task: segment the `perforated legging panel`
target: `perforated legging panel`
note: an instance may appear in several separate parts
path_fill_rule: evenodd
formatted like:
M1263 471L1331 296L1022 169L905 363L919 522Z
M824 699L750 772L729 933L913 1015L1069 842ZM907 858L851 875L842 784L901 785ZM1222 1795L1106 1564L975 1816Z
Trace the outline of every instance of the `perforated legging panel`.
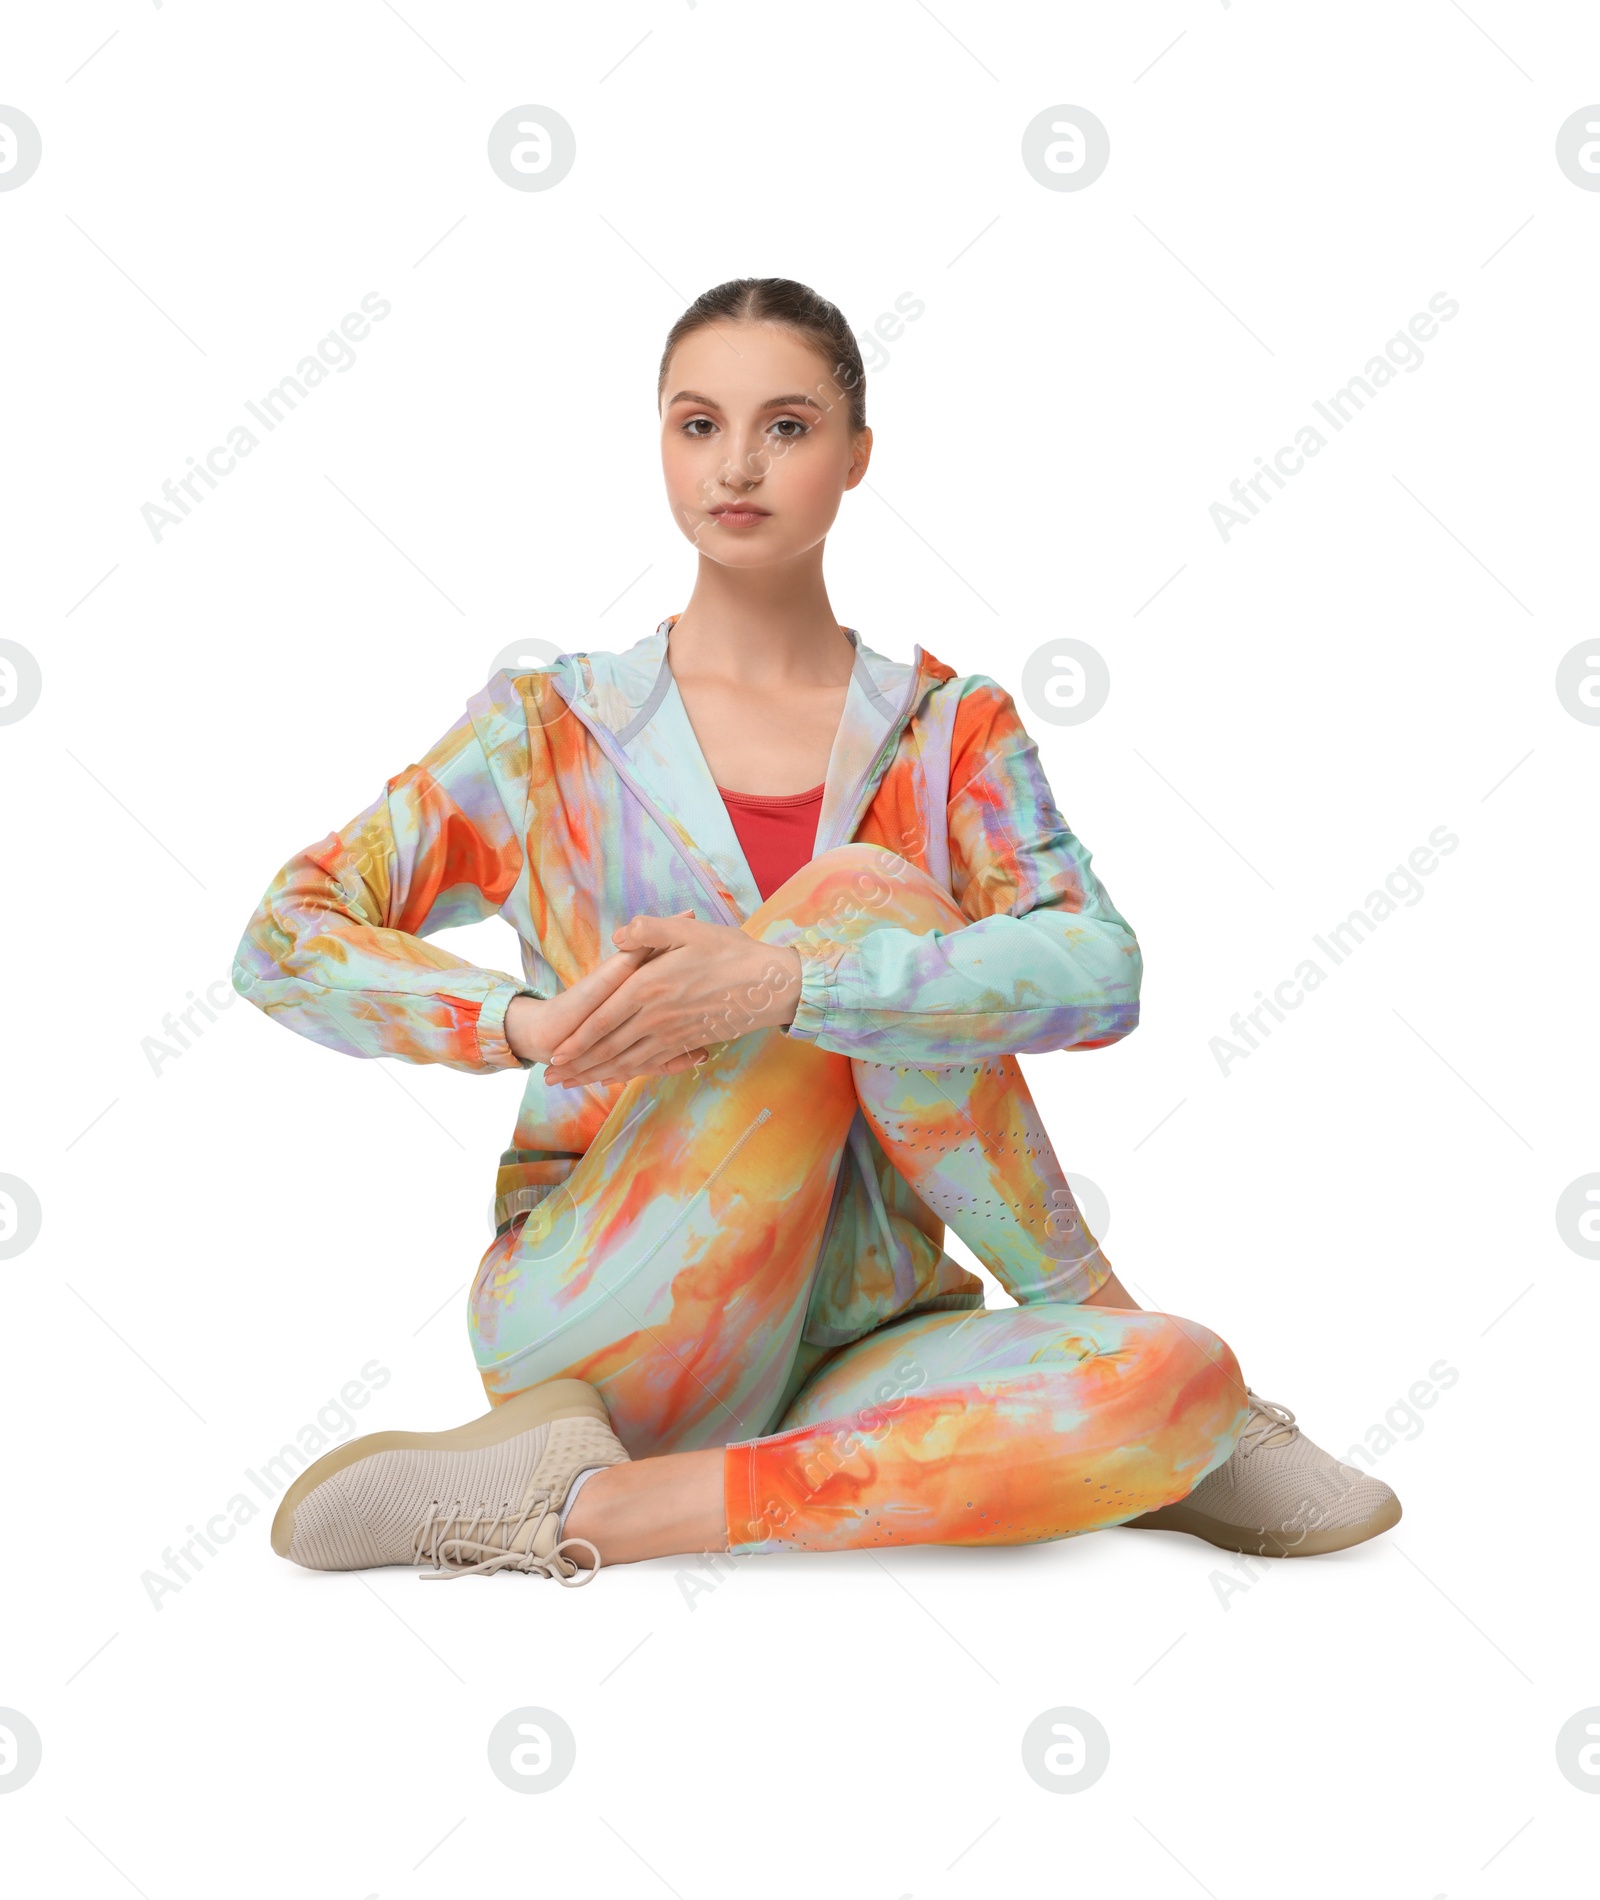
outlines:
M855 1081L862 1108L895 1166L932 1210L1020 1302L1044 1299L1070 1303L1088 1298L1111 1271L1079 1209L1016 1059L1005 1055L977 1064L935 1069L856 1063Z

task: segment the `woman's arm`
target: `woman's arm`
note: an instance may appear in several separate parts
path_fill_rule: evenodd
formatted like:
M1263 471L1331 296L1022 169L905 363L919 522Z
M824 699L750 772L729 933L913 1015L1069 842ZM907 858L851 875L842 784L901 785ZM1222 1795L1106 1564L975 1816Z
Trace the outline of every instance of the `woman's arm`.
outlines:
M292 857L277 873L240 940L233 971L233 988L291 1030L348 1055L440 1063L476 1074L527 1065L506 1041L505 1012L515 996L537 994L528 983L496 970L483 969L423 941L431 932L493 916L505 905L525 867L520 828L506 811L472 715L465 712L421 760L389 780L382 795L348 824Z
M1136 1028L1143 960L1134 933L1090 868L1090 853L1070 830L1056 805L1034 742L1023 726L1009 693L981 674L968 681L954 724L948 816L952 890L970 924L931 936L894 927L872 928L849 940L797 940L802 962L801 996L789 1033L825 1049L873 1061L928 1066L981 1060L987 1055L1101 1047Z

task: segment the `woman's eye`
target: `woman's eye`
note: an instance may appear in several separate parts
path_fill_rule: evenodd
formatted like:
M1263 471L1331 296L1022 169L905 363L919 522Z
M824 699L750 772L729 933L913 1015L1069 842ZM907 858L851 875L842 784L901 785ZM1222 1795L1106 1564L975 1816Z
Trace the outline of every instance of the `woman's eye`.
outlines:
M683 426L684 432L698 435L702 433L696 425L704 423L708 431L714 426L708 417L691 417Z
M780 417L773 424L773 429L778 429L784 425L790 425L794 433L790 434L786 433L782 439L795 439L809 432L808 426L793 417Z

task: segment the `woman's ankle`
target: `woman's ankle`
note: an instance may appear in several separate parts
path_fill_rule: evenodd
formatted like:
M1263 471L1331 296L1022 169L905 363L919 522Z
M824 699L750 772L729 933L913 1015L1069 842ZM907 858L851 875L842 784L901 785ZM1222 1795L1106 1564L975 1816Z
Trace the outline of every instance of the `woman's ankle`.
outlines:
M1138 1304L1122 1285L1113 1270L1104 1283L1082 1304L1130 1310L1141 1310Z
M603 1468L583 1484L563 1527L564 1540L585 1539L607 1564L637 1561L656 1556L728 1549L722 1486L723 1450L716 1449L636 1460ZM587 1567L589 1554L578 1546L566 1553Z

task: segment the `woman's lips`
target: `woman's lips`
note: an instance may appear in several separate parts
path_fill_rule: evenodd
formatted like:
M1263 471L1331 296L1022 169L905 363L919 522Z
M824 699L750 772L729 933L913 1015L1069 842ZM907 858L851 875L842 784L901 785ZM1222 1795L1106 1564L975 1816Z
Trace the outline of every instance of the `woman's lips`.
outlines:
M735 527L751 526L770 517L764 511L749 509L719 509L712 511L712 518L720 524Z

